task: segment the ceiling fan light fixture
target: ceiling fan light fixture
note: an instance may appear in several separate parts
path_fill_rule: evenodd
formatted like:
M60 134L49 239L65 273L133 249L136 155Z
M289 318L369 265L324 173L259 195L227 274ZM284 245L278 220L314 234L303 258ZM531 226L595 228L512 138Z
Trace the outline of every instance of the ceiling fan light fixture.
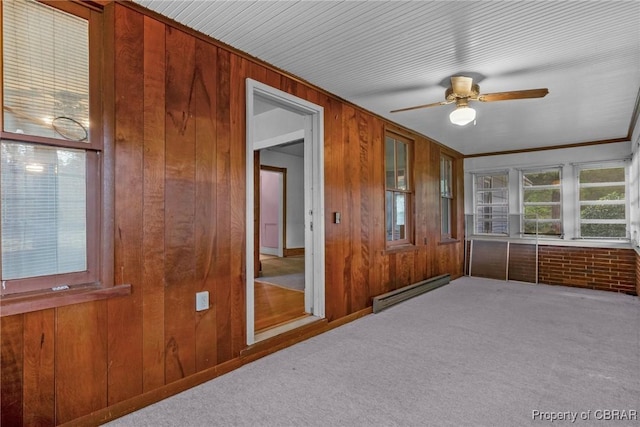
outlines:
M467 106L458 106L455 110L451 112L449 116L451 123L459 126L463 126L475 120L476 116L476 110Z

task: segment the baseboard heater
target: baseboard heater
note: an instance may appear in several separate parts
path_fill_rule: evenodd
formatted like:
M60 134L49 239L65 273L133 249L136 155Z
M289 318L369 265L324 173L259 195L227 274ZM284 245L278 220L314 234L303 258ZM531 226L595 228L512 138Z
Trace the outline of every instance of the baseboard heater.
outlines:
M377 296L373 298L373 313L379 312L391 306L416 296L438 288L447 284L450 282L450 277L449 273L444 275L436 276L420 282Z

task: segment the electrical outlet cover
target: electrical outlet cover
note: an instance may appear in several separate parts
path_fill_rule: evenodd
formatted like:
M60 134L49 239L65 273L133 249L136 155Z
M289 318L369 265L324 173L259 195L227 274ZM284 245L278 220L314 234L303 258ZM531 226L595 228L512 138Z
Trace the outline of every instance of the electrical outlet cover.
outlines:
M196 293L196 311L201 311L209 309L209 292L207 291L202 291L204 292L200 292Z

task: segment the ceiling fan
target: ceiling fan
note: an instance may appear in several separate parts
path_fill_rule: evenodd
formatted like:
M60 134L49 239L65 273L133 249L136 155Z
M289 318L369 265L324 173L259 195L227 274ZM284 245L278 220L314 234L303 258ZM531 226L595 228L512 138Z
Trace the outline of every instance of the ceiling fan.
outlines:
M475 120L476 112L473 108L469 107L469 101L492 102L496 101L511 100L533 98L541 98L547 95L549 91L545 88L481 94L478 85L473 83L472 77L456 76L451 76L451 86L445 90L445 101L415 106L391 111L393 113L451 104L455 102L456 108L449 116L452 123L458 125L463 126Z

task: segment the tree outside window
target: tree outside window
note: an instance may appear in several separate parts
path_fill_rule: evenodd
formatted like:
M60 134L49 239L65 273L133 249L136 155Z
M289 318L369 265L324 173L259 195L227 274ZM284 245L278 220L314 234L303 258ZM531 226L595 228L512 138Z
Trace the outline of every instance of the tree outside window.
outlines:
M628 231L626 213L627 209L626 202L626 170L624 166L615 166L613 167L589 168L585 167L581 168L578 173L579 197L579 236L585 238L604 238L623 239L628 238Z
M522 171L522 211L523 215L522 230L524 234L562 237L563 232L562 227L561 168L554 168L541 170L527 171Z

